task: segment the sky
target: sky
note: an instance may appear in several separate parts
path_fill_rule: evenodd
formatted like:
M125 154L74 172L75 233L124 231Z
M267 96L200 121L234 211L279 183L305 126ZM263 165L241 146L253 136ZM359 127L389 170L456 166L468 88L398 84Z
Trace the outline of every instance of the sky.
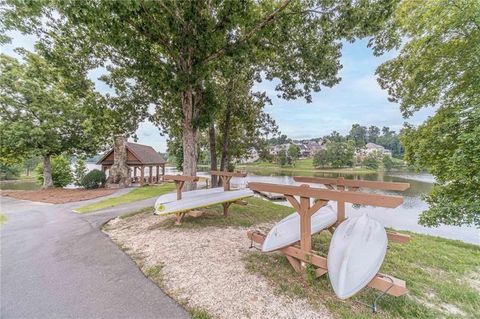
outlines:
M274 89L276 85L275 81L265 81L254 85L254 90L267 92L272 101L272 105L267 106L265 111L271 115L278 125L281 133L293 139L305 139L324 136L335 130L346 135L354 122L366 126L375 125L379 127L387 126L396 131L400 130L405 120L417 126L435 112L431 109L423 109L407 120L402 117L399 109L399 105L388 101L386 92L382 90L376 80L375 71L379 65L389 59L395 57L396 52L390 52L380 57L375 57L372 52L367 46L367 40L360 40L353 43L344 43L342 51L341 63L343 67L340 71L341 82L332 88L323 88L320 92L313 94L312 103L308 103L303 99L288 101L278 98ZM161 136L158 129L152 123L142 122L137 131L138 143L150 145L158 151L165 152L167 137ZM25 36L17 32L11 32L12 42L0 47L2 53L18 57L13 50L17 47L22 47L32 51L35 40L34 36ZM96 87L101 93L106 93L110 89L98 79L102 72L98 70L90 73L90 77L95 81Z

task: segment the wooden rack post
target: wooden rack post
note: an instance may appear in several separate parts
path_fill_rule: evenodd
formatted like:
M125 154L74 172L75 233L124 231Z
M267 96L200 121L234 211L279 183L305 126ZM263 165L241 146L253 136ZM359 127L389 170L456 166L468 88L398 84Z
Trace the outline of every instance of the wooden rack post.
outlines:
M195 176L179 175L164 175L163 177L165 181L166 180L174 181L176 186L177 198L179 201L182 197L182 189L186 181L196 182L199 178Z
M245 173L236 172L218 171L211 171L210 174L213 175L219 176L221 178L223 186L225 191L229 191L231 188L230 182L232 177L246 177L247 174Z
M310 187L307 185L295 186L264 183L249 183L249 188L255 191L260 191L284 194L287 199L300 215L300 230L301 237L299 246L294 244L279 250L285 255L292 266L297 272L303 271L302 263L308 263L316 267L315 273L317 277L327 273L327 259L312 252L310 231L311 223L311 216L330 200L346 203L347 202L366 205L394 208L402 204L404 197L387 195L362 193L355 191L340 190L332 189L322 189ZM379 274L367 285L394 296L400 296L407 292L405 282L388 275ZM261 244L265 239L265 235L250 231L246 234L251 240ZM405 236L400 234L396 233L387 237L391 240L405 242ZM309 204L312 198L317 200L313 205ZM300 202L294 197L299 196ZM359 186L351 186L357 188Z

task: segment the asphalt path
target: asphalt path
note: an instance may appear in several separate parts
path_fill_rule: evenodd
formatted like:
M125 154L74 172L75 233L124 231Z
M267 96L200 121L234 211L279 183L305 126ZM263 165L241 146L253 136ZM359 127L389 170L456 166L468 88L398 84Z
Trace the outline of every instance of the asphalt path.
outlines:
M0 310L1 318L183 318L190 318L188 312L166 294L143 274L129 257L123 252L100 230L102 225L112 218L134 210L153 205L155 198L104 210L96 213L82 215L72 212L72 208L78 207L79 203L57 205L18 200L6 197L0 197L1 203L0 211L7 215L8 220L0 229L1 234L0 269L1 284L0 291Z

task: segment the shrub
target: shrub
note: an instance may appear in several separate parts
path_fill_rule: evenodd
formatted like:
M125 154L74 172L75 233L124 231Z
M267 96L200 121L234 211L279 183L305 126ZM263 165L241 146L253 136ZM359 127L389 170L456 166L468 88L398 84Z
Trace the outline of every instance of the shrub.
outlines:
M56 156L52 158L51 162L52 170L52 175L53 183L55 187L64 187L73 182L73 178L69 161L66 157L62 156ZM35 171L37 175L37 180L43 184L43 162L36 167Z
M82 180L82 186L87 189L93 189L101 187L103 187L106 181L106 177L105 173L97 169L95 169L86 174Z
M378 169L379 166L382 159L380 156L382 156L377 152L373 152L368 154L364 157L364 158L362 162L363 166L364 166L371 169Z

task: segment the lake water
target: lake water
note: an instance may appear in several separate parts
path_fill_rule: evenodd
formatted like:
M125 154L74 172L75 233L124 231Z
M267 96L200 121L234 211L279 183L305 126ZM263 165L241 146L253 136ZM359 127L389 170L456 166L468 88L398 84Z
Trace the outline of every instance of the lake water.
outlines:
M334 178L341 176L350 179L356 179L391 182L401 182L410 183L410 188L404 192L390 191L382 191L362 190L367 192L388 194L404 196L404 203L395 209L367 206L354 207L350 204L346 204L346 212L347 216L355 216L365 213L379 221L386 226L394 228L398 230L405 230L460 240L471 243L480 244L480 230L474 227L443 226L435 227L425 227L418 224L418 218L421 212L427 209L428 205L421 197L430 191L434 180L433 176L423 173L401 172L361 174L314 173L283 171L277 171L274 173L265 174L261 175L257 172L248 172L247 178L232 178L232 185L238 187L246 187L248 182L260 182L280 184L297 185L301 184L293 181L293 176L310 176ZM280 201L279 204L286 205L291 205L286 201ZM323 186L311 184L312 187L321 187ZM208 173L199 173L207 177Z

